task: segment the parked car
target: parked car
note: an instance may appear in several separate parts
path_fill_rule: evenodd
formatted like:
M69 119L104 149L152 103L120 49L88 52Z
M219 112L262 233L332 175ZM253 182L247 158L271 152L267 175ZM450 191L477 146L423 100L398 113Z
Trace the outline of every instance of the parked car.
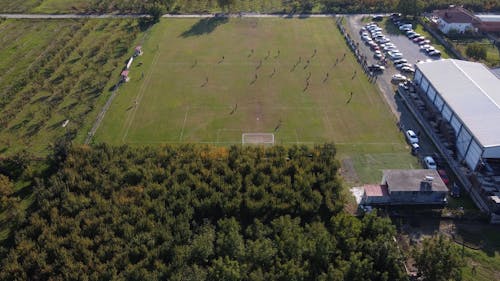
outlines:
M430 40L426 39L427 40L423 40L417 43L419 43L419 45L431 44L430 43L432 42Z
M442 53L438 50L435 50L428 53L430 56L440 56L441 54Z
M383 16L381 15L376 15L372 17L372 20L375 21L382 21L383 20Z
M450 182L448 175L447 175L445 170L444 169L440 169L439 168L438 173L445 184L446 185L448 185Z
M424 45L421 45L420 48L421 51L425 51L432 46L429 45L427 44Z
M405 132L405 135L407 140L410 144L414 143L418 143L419 141L418 137L413 130L410 129Z
M410 66L403 66L402 68L401 66L401 70L402 72L411 73L415 73L415 69Z
M417 33L413 33L413 34L406 36L410 39L413 39L417 37L420 37L421 35Z
M375 58L379 60L383 59L384 57L385 56L381 53L376 53L374 54L374 58Z
M435 170L437 169L437 165L433 158L430 156L425 156L423 160L425 168L427 169L431 169Z
M393 83L394 82L402 82L407 81L407 77L403 75L399 74L394 74L396 75L393 75L391 79Z
M394 63L395 64L403 63L407 63L407 60L405 59L397 59L399 60L395 60Z
M368 65L368 69L371 71L375 72L377 71L381 71L385 70L385 67L377 64L373 64L369 66Z
M386 46L382 48L384 49L383 50L386 52L398 50L397 49L395 46Z
M411 64L407 63L400 63L398 64L394 64L394 66L398 69L400 69L404 67L411 67Z
M385 37L384 37L378 41L380 42L378 43L386 43L390 42L390 39Z
M411 151L412 155L417 155L420 151L420 147L418 143L412 143L411 146Z
M413 42L417 43L423 40L425 40L425 37L423 36L418 36L420 37L416 37L412 39L413 41Z
M403 58L403 54L399 52L388 52L388 54L392 60L400 59Z
M408 23L404 23L400 25L399 28L401 30L406 29L411 30L409 29L413 29L412 24Z
M436 50L433 46L429 46L428 48L425 48L425 50L428 54L429 53Z

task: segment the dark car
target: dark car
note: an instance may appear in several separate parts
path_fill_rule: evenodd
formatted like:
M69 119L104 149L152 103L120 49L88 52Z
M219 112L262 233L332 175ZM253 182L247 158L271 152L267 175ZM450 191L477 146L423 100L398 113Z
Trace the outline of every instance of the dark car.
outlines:
M369 66L368 65L368 69L371 71L375 72L377 71L381 71L385 70L385 67L377 64L373 64Z
M381 15L376 15L372 17L372 20L375 21L382 21L383 20L383 16Z

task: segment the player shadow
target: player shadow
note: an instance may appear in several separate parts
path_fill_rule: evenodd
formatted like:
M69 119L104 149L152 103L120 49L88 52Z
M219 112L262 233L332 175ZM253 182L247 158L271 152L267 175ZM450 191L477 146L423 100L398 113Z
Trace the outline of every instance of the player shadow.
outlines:
M213 17L211 18L205 18L201 19L193 25L187 30L182 33L181 36L183 37L198 36L211 33L212 32L220 25L227 23L230 20L226 17Z

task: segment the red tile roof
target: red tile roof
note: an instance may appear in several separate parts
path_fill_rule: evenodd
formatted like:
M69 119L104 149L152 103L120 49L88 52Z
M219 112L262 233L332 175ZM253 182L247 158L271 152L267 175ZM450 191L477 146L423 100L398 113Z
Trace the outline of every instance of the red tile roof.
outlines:
M472 14L472 13L465 9L459 6L455 6L444 10L438 10L434 11L434 15L449 23L476 23L480 21Z

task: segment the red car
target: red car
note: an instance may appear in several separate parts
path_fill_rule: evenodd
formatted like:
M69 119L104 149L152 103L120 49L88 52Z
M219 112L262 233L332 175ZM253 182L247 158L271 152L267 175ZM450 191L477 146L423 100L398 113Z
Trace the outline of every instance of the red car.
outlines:
M416 43L421 41L426 39L424 38L426 37L421 36L419 37L417 37L413 39L412 38L413 42L415 42Z
M439 168L438 173L445 184L446 185L448 185L450 181L447 175L445 170L444 169L440 169Z

